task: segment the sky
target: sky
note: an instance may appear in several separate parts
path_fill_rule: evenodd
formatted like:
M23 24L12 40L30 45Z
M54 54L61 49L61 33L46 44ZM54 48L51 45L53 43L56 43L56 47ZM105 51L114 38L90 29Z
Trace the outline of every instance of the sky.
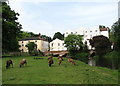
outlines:
M22 24L22 31L26 31L35 33L36 34L40 33L43 35L45 35L53 37L53 36L56 32L60 32L63 34L65 31L70 30L75 30L81 27L83 27L87 29L94 27L98 28L100 24L101 25L104 25L110 28L111 28L112 24L118 20L118 1L120 0L9 0L9 4L11 8L11 9L20 14L18 21Z

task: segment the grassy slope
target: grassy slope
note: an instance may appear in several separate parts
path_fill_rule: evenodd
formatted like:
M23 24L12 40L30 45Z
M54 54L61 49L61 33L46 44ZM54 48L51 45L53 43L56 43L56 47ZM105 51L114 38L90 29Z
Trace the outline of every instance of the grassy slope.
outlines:
M75 66L69 63L67 65L67 61L66 57L60 66L58 66L58 60L55 56L54 59L54 65L51 67L48 66L47 57L40 57L44 59L32 59L35 57L12 57L10 58L3 58L2 63L2 79L3 79L2 83L5 84L116 84L118 81L118 72L116 70L112 70L107 68L97 67L92 67L80 61L75 61L77 65ZM14 64L14 68L7 69L5 68L6 62L6 60L10 60L8 59L12 59ZM19 63L22 58L26 58L28 62L27 66L22 67L24 68L19 68Z

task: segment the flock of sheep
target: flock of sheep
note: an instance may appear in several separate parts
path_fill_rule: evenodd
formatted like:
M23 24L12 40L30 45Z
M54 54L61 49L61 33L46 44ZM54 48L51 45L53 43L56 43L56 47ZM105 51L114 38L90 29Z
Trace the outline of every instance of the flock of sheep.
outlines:
M54 62L53 61L53 57L52 56L48 56L48 60L49 66L50 68L51 66ZM8 60L6 63L6 69L10 68L10 66L11 64L13 69L13 64L12 60ZM26 59L22 59L22 61L20 61L20 69L25 63L27 66L27 60ZM58 65L60 65L61 64L63 60L62 56L58 56L59 61ZM68 62L72 62L73 65L75 65L75 63L73 59L68 59Z

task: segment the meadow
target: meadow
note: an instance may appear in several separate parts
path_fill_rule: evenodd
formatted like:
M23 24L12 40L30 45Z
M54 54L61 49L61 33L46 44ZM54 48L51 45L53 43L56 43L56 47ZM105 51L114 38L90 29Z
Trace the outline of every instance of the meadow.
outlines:
M22 57L18 56L20 57L6 57L2 58L2 84L117 84L118 82L118 72L119 71L106 68L100 67L95 67L89 66L89 65L77 60L75 60L76 65L71 64L73 63L68 63L67 58L63 58L64 60L60 66L58 64L58 58L56 57L53 58L54 62L54 63L51 68L50 66L49 68L48 64L47 57L38 57L30 56ZM6 61L9 60L10 58L13 62L13 68L7 69L6 68ZM19 66L20 62L23 58L27 59L27 66L25 66L21 68ZM40 59L33 59L35 58L42 58Z

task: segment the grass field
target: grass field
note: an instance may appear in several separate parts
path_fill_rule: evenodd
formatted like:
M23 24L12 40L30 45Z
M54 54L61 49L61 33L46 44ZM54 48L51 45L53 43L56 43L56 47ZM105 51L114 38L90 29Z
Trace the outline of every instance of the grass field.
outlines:
M118 71L116 70L112 70L107 68L97 67L92 67L80 61L75 60L76 64L75 66L70 63L68 63L66 58L64 58L64 60L60 66L58 64L58 60L55 56L53 59L54 59L54 63L51 68L50 66L49 68L48 64L47 57L39 57L44 59L32 59L35 57L30 56L28 57L6 57L2 59L2 84L117 84L118 82ZM25 66L22 68L19 67L19 65L20 61L24 58L26 58L28 62L27 66ZM9 69L6 69L6 61L9 60L10 58L13 62L14 67Z

